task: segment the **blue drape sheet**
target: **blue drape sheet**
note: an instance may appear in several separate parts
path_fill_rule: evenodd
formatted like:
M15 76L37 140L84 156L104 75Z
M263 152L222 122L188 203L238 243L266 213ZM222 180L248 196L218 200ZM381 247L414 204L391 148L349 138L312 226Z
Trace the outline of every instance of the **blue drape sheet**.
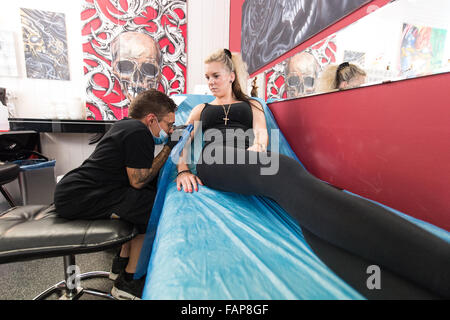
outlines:
M174 180L176 176L176 166L169 160L162 170L158 185L158 193L152 213L138 266L137 277L147 274L143 295L143 299L220 299L365 299L330 270L314 253L306 242L299 226L287 213L272 200L260 197L242 195L214 190L204 186L199 186L199 192L187 193L177 190ZM214 97L199 95L183 95L187 98L181 103L176 115L176 124L183 124L194 106L201 103L213 101ZM429 224L388 208L396 213L443 238L450 242L450 233ZM280 131L279 137L280 153L298 160ZM264 101L258 100L264 106L269 134L271 129L278 129L273 116ZM182 143L173 151L172 157L179 153ZM200 149L192 155L194 159L198 158ZM190 168L195 172L195 163Z

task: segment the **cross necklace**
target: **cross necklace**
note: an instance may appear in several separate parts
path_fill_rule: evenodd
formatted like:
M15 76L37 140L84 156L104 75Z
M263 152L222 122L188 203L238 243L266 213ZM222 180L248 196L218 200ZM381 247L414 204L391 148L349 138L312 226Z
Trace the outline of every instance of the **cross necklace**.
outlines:
M228 116L230 109L231 105L230 103L227 109L226 110L224 105L222 105L222 107L224 111L225 117L222 119L225 121L225 125L227 125L228 120L231 120L228 117Z

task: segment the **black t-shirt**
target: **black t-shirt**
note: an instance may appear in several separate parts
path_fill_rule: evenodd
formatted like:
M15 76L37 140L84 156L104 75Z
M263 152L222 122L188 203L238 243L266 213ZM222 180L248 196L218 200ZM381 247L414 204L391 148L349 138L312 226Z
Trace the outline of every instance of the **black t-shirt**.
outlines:
M155 147L153 138L148 128L142 122L134 119L126 118L115 123L100 141L91 156L83 162L81 166L67 173L58 184L55 193L55 202L63 203L68 202L73 203L74 198L78 198L82 199L88 197L91 201L96 199L99 201L107 200L114 202L115 195L119 196L127 188L131 188L126 170L126 167L135 168L151 168L154 156L154 151Z
M126 171L126 167L135 168L151 168L154 156L154 140L149 130L141 121L133 119L126 118L115 123L100 141L91 155L81 166L70 173L75 172L82 174L85 178L97 181L103 184L107 184L111 183L129 186L128 177Z

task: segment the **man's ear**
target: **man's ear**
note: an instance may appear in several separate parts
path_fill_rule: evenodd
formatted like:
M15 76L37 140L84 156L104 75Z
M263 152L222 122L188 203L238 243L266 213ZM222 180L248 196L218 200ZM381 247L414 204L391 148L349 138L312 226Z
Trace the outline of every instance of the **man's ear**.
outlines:
M162 75L161 71L158 75L157 80L157 88L154 89L158 90L159 85L161 81Z
M147 114L145 117L145 121L149 124L153 122L158 120L155 114L151 113Z

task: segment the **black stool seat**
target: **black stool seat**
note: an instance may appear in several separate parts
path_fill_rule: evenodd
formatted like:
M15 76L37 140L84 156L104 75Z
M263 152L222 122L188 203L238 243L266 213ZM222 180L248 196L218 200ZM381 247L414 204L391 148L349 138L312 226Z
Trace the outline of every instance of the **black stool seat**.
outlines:
M14 207L0 214L0 263L4 263L52 257L64 256L64 266L65 280L61 281L35 297L36 300L44 299L56 293L59 295L60 299L79 299L84 293L108 299L114 299L109 293L81 287L81 280L96 278L109 278L111 273L103 271L97 271L81 274L77 271L75 259L76 254L100 251L118 246L131 240L138 233L132 224L116 219L94 220L70 220L59 217L55 210L54 206L30 205L21 207Z
M20 166L16 164L12 163L6 163L0 162L0 185L2 185L10 182L14 180L18 177L20 170Z
M12 208L0 214L0 263L66 255L99 251L120 245L130 240L137 234L133 225L117 219L103 220L68 220L60 217L56 214L54 206L31 205Z

